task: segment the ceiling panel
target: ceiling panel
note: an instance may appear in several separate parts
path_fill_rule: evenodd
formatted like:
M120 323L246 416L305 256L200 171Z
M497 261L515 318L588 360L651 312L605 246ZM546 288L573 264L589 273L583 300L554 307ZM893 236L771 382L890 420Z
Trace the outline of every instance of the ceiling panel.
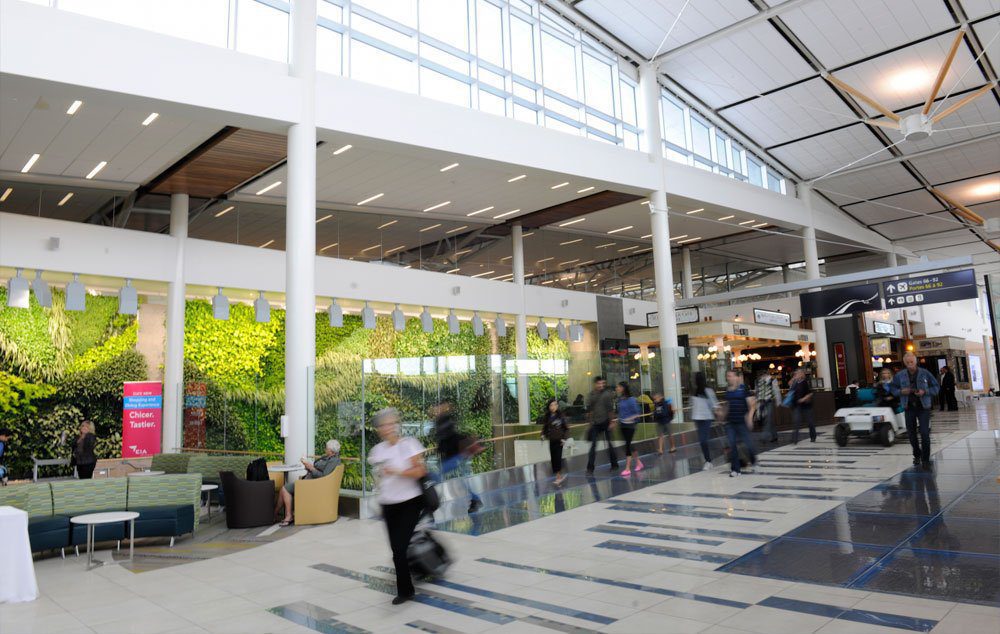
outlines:
M1000 199L998 199L983 203L975 204L970 207L971 209L981 216L988 219L1000 217Z
M772 150L773 155L805 178L812 178L821 176L852 163L858 166L890 158L891 154L887 151L882 151L885 147L865 125L855 125L783 146Z
M866 225L904 219L915 220L920 220L920 214L924 214L942 211L943 207L927 190L918 190L867 202L861 202L843 206L844 210Z
M925 156L913 158L909 161L934 185L1000 171L1000 139L996 138L981 141L960 147L938 152Z
M948 212L941 212L914 219L906 219L878 225L875 229L891 240L903 240L917 237L930 236L937 238L944 237L944 233L964 232L968 231Z
M836 2L808 2L782 14L781 18L796 34L813 54L828 68L834 68L907 43L954 26L954 22L942 0L836 0Z
M859 120L836 94L825 80L817 78L744 103L723 111L725 117L734 125L761 145L767 147L847 124Z
M1000 0L961 0L961 4L969 19L973 20L1000 11Z
M1000 63L1000 35L1000 17L995 17L976 23L973 27L974 32L978 37L981 45L986 49L985 53L986 57L991 63L995 70ZM1000 11L1000 8L994 10L994 12ZM1000 5L1000 0L998 0L998 5Z
M813 75L813 70L791 46L770 24L764 22L748 26L723 39L682 54L669 60L663 65L662 70L687 89L713 107L719 107Z
M845 204L870 198L898 193L921 187L920 183L903 167L897 163L893 163L842 176L836 175L815 184L814 187L827 195L838 204Z
M1000 203L1000 172L979 177L942 185L940 189L943 193L959 203L968 206L977 206L976 213L981 213L978 208L991 203Z

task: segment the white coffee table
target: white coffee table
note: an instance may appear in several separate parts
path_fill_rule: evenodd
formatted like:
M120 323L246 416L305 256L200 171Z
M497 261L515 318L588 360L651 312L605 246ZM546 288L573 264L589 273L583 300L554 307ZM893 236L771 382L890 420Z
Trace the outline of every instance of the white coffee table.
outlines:
M134 520L139 517L139 513L130 511L96 513L76 516L70 518L72 524L87 525L87 570L103 565L117 563L112 560L110 562L100 561L95 565L93 558L95 526L128 521L130 525L129 540L129 562L133 562L134 552Z
M203 493L208 492L208 494L206 497L206 503L208 515L208 519L211 520L211 491L216 490L219 488L217 484L201 484L201 490Z
M130 472L126 474L129 477L156 476L163 475L167 472L160 470L142 470L138 471Z

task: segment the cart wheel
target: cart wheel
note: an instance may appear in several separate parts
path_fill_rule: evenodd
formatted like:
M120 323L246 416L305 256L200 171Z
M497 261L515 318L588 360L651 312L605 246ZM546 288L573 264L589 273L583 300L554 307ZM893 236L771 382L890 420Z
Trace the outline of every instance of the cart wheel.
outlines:
M896 437L895 431L891 423L883 423L879 432L879 440L884 447L889 447L894 444Z
M835 429L835 440L837 445L841 447L847 446L849 437L849 430L848 426L843 424L838 424Z

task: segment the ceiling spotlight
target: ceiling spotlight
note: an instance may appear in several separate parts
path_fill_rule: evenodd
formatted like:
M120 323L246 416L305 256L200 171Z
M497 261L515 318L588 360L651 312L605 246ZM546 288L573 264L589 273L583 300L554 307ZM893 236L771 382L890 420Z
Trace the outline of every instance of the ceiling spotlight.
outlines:
M423 211L426 212L432 211L440 208L450 204L452 202L450 201L444 201L444 202L436 204L424 209Z
M476 311L471 322L474 335L478 337L484 335L484 328L483 321L478 312Z
M627 226L608 231L607 233L609 234L613 234L628 230L633 228L633 226L629 225L631 226Z
M569 338L568 330L562 319L559 319L556 330L558 338L566 342Z
M391 314L394 329L399 332L405 330L406 324L406 319L404 314L397 303Z
M83 104L82 100L74 100L65 113L68 115L72 115L76 113Z
M726 215L728 216L721 217L717 220L721 221L724 221L732 219L736 216L733 215Z
M573 225L583 221L587 219L584 217L582 217L577 219L562 223L557 226L561 227L564 227Z
M356 203L358 207L378 199L384 196L384 193L379 193Z
M494 209L494 206L489 206L484 208L483 208L467 214L467 218L468 217L474 216L487 211Z
M526 178L526 174L522 174L509 179L508 179L507 183L510 183L518 181L522 179Z
M584 193L592 190L596 188L594 186L590 186L577 191L577 193Z
M453 309L450 309L447 319L448 329L451 334L459 334L460 328L459 320L455 314Z
M259 323L270 323L270 304L264 296L264 291L259 291L259 297L254 301L255 315L255 320Z
M1 194L0 195L0 202L4 202L9 196L13 191L13 187L9 187Z
M343 327L343 309L337 302L336 298L333 298L330 306L328 309L329 325L333 328L338 328Z
M553 190L561 188L566 186L569 185L569 182L562 182L551 187L549 188Z
M347 144L343 146L342 146L333 152L332 155L336 156L337 155L341 154L349 150L353 147L351 144Z
M42 271L38 268L34 279L32 282L32 287L35 294L36 300L39 305L46 308L51 308L52 304L52 299L51 292L47 283L42 278Z
M159 116L159 114L155 112L149 114L142 123L142 126L148 126L156 120Z
M86 290L84 286L79 280L79 274L73 274L73 281L67 284L65 291L65 309L71 311L84 311L86 306Z
M102 170L106 167L108 161L101 161L87 174L86 179L92 179Z
M29 308L29 281L21 275L22 269L18 268L14 277L10 278L7 285L7 306L13 308Z
M433 333L434 327L433 318L428 308L425 306L420 316L421 325L424 333L429 334Z
M686 212L687 215L691 215L699 213L705 209L703 208L699 208Z
M549 333L548 332L548 327L543 318L539 318L539 319L536 325L536 330L539 337L543 340L548 340Z
M257 191L255 195L262 195L276 188L282 184L282 181L279 180Z
M506 337L507 325L501 314L497 314L494 324L495 324L496 333L498 337Z
M222 287L218 287L217 294L212 298L213 317L218 320L228 320L230 316L230 303L227 296L223 294Z
M444 167L439 170L441 172L446 172L459 166L459 163L456 162L448 165Z
M368 302L366 301L363 309L361 315L364 329L375 329L377 324L376 316L374 311L370 306Z
M216 213L215 216L216 218L220 217L233 210L236 207L233 205L231 205Z
M126 278L125 284L119 291L119 314L132 315L136 315L138 308L137 290L131 284L131 280Z

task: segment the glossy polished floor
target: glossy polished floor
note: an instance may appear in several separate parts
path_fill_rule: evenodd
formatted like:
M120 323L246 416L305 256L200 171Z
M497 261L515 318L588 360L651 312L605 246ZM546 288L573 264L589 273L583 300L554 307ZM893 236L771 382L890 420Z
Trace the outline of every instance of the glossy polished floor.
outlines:
M779 446L764 453L757 473L729 479L727 468L699 472L697 454L686 447L672 456L647 458L647 468L628 481L599 468L593 480L576 474L558 491L547 480L486 491L484 510L469 518L452 509L437 533L458 559L445 579L419 585L416 602L391 607L392 577L383 527L376 521L349 521L301 530L282 540L222 557L137 574L117 565L86 572L81 559L46 559L35 564L43 597L33 603L0 606L0 632L405 632L757 632L771 634L814 632L1000 632L1000 540L997 511L1000 506L1000 399L984 399L956 413L935 414L933 421L934 472L914 472L906 439L887 449L859 440L841 450L825 432L815 442Z

